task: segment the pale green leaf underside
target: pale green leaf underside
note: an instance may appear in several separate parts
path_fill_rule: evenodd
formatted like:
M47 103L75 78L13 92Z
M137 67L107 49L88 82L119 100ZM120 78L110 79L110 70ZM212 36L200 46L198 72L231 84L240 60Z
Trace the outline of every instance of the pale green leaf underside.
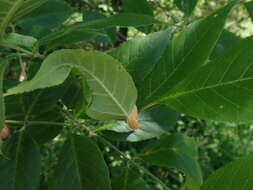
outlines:
M206 62L216 43L224 27L225 21L230 10L237 1L232 1L231 3L215 12L209 16L203 19L197 21L193 23L182 32L169 44L162 57L150 73L150 74L145 77L142 84L140 85L138 103L139 107L148 107L157 103L162 98L172 93L169 91L187 76Z
M17 10L19 9L22 4L23 4L24 0L0 0L0 41L1 41L5 32L5 30L9 23L12 18Z
M53 53L46 58L36 76L30 81L24 82L17 86L7 91L6 96L21 93L32 91L36 89L49 87L61 84L67 77L72 69L73 68L77 69L85 78L87 80L88 84L92 91L92 103L88 106L87 114L91 117L98 120L119 119L126 119L131 112L135 104L137 97L137 91L130 75L125 70L121 64L110 56L100 52L91 52L87 53L82 50L60 50Z
M252 58L253 50L253 36L242 41L233 48L217 58L210 63L204 66L184 80L183 82L171 91L171 95L163 99L162 102L171 106L175 109L190 115L204 119L209 119L221 121L242 122L252 122L253 110L253 56Z
M231 190L252 190L253 188L253 177L252 170L253 156L250 156L234 161L227 165L225 167L218 170L208 178L206 182L201 186L201 190Z

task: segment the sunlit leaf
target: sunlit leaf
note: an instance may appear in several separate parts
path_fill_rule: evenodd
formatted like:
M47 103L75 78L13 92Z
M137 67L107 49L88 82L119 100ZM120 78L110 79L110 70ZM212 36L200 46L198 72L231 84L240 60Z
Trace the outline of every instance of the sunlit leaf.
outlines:
M197 21L191 24L177 36L172 41L168 46L163 56L160 60L155 66L150 74L143 78L143 82L138 89L139 95L138 99L138 103L139 107L147 107L156 104L161 98L171 94L171 89L175 86L187 76L202 65L208 60L209 56L213 49L220 35L223 30L224 24L228 14L237 1L233 1L226 6L213 13L209 16L203 19Z
M249 190L253 189L253 182L252 167L253 157L249 156L232 162L225 166L225 167L218 170L213 173L204 183L201 187L201 190L225 189L230 190Z
M136 38L125 42L117 48L113 49L110 53L113 57L119 60L133 77L134 80L137 85L137 87L142 84L143 79L151 72L157 63L157 62L162 56L170 40L172 33L175 30L172 28L168 28L167 30L155 33L150 34L144 37Z
M243 40L237 45L230 50L226 52L209 63L203 66L189 76L180 84L171 91L169 96L162 100L163 103L168 104L175 109L190 115L204 119L208 119L221 121L240 122L252 122L252 116L253 112L252 108L253 104L252 98L253 94L253 87L252 83L253 79L253 56L252 58L253 50L253 37L250 37Z

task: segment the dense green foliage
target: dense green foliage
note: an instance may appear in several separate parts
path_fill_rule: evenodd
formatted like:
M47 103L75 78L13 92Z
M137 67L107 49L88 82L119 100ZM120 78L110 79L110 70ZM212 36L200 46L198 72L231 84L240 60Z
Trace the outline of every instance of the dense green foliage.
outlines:
M235 190L239 189L252 190L253 182L251 167L253 149L252 142L253 70L253 40L252 35L253 1L232 0L228 1L174 0L91 0L0 0L0 153L0 190L156 190L180 189L197 190Z

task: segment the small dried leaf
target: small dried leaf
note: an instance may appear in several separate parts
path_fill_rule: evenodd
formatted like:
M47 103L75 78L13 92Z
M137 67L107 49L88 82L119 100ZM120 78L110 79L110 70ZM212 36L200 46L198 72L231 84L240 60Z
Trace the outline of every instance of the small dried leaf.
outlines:
M127 120L127 122L131 129L135 130L138 129L138 110L136 106L135 105L132 111Z
M8 137L9 133L9 126L8 125L4 125L4 126L0 134L0 139L4 139Z

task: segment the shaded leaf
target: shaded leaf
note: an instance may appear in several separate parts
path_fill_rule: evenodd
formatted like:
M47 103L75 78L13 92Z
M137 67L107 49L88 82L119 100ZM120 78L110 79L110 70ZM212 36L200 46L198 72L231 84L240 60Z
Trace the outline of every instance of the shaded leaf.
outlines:
M9 23L13 17L14 15L17 11L22 5L24 1L25 0L0 0L0 41L2 40L6 29Z
M239 42L240 42L241 38L235 34L227 30L224 30L221 35L220 38L217 43L211 55L211 59L215 58L216 56L220 55L226 51L227 50L231 48Z
M138 0L138 2L137 4L135 0L123 0L123 11L126 13L133 13L147 15L153 17L154 17L153 11L151 7L147 1L148 0ZM136 27L141 31L146 33L149 32L152 28L152 26L147 26L145 27Z
M32 92L14 96L6 96L6 120L17 120L22 121L26 120L31 121L37 121L58 122L63 122L63 118L61 114L57 108L56 109L56 104L61 98L64 94L68 93L69 87L72 82L70 78L62 84L62 85L50 88L38 90ZM55 126L48 124L50 125L31 125L25 128L25 132L33 138L34 138L37 143L42 144L54 138L61 131L62 127L60 126Z
M94 142L85 136L69 135L68 140L62 148L58 163L50 184L49 187L50 190L68 190L72 189L79 190L86 190L90 189L95 190L111 190L110 180L109 175L108 169L101 153L99 149Z
M29 13L34 9L38 8L39 7L47 1L49 0L26 0L20 8L15 14L14 16L14 20L17 20L21 18Z
M248 12L250 16L252 21L253 21L253 1L250 1L243 4L245 5Z
M38 146L36 145L34 141L27 137L21 132L16 134L15 136L8 141L4 143L4 154L7 158L0 157L0 177L1 181L0 185L0 189L17 190L23 189L28 190L36 190L39 188L40 174L40 154Z
M197 145L193 139L178 133L171 135L166 135L162 136L159 140L153 142L146 147L145 146L142 155L141 153L141 158L153 165L162 166L173 168L176 168L182 171L190 178L197 183L200 184L202 183L202 176L200 167L197 161L198 157Z
M252 55L253 51L253 37L250 37L243 40L237 45L208 64L204 65L188 77L180 84L171 91L171 95L162 100L163 103L168 104L175 109L184 113L204 119L208 119L221 121L240 122L252 122L252 115L253 111L252 109L253 103L252 99L253 88L252 84L253 76L253 59Z
M140 107L147 107L156 104L161 98L166 96L172 92L169 91L188 75L205 63L208 59L223 29L225 21L230 10L234 6L237 1L232 1L231 3L215 12L209 16L203 19L197 21L193 23L177 36L168 46L166 51L161 59L155 66L152 70L152 72L143 79L143 82L138 89L139 94L138 103Z
M102 42L110 42L114 43L116 41L117 35L116 37L117 32L116 31L116 27L112 27L112 28L105 29L104 32L104 33L108 35L106 36L102 36L95 39ZM83 13L84 21L87 22L96 20L101 19L107 18L108 17L98 12L92 11L88 11L88 10ZM103 32L103 30L100 31Z
M99 52L91 52L87 53L82 50L60 50L53 53L46 58L36 76L31 80L22 83L16 87L9 89L5 95L9 95L27 92L35 90L35 89L44 88L61 84L68 76L72 68L77 69L87 81L92 91L92 101L87 110L87 114L91 117L98 120L121 119L127 119L134 107L137 97L137 92L133 81L131 77L119 62L106 54Z
M21 27L21 32L26 35L30 35L37 38L41 38L41 37L46 35L50 32L51 34L51 29L55 28L63 24L63 22L67 20L71 15L73 13L73 9L65 2L61 0L47 0L47 1L37 8L30 12L25 16L18 20L17 24Z
M91 30L87 29L87 30L82 29L78 29L68 34L68 36L64 36L57 38L57 39L46 42L46 46L44 46L48 49L52 49L61 46L66 46L71 45L75 43L82 42L84 42L96 39L101 37L102 38L108 38L107 34L105 34L101 32L95 30Z
M127 190L149 190L149 188L147 184L142 178L139 173L135 172L135 171L128 167L124 168L123 168L122 172L116 176L112 179L112 189L114 190L118 190L122 189Z
M249 156L232 162L225 166L225 167L218 170L213 173L204 183L201 187L201 190L210 190L217 189L236 190L240 189L241 190L249 190L253 189L253 181L252 168L253 156Z
M38 44L39 46L43 45L47 45L48 43L52 43L57 42L58 39L68 38L69 35L73 37L72 33L76 31L82 32L80 31L94 30L98 30L111 28L117 26L123 26L127 27L132 26L142 26L154 24L158 24L162 23L156 20L152 17L145 15L140 15L132 13L121 13L123 14L119 14L108 17L109 18L99 19L83 23L82 22L72 25L64 27L46 36L41 39L40 40Z
M199 0L174 0L174 2L178 8L182 11L187 15L190 15L193 11L198 1Z

